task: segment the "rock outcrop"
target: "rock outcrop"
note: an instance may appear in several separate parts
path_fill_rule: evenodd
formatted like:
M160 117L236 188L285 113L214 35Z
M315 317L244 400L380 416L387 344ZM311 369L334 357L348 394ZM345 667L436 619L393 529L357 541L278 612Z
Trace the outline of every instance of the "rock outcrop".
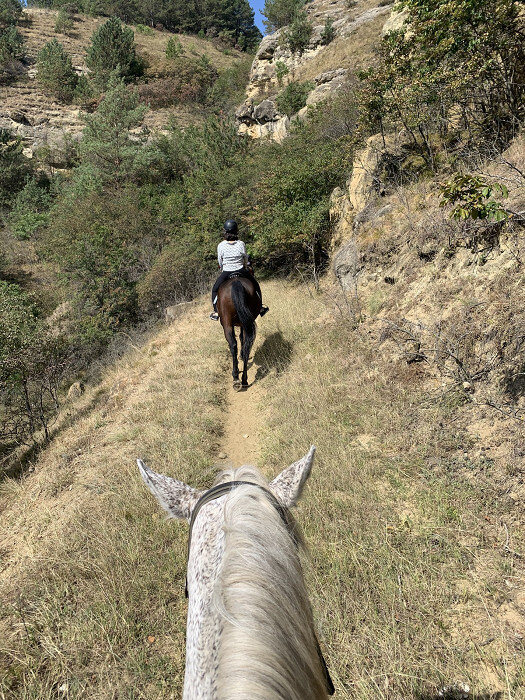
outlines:
M349 63L349 57L345 55L345 40L362 26L391 11L389 6L370 6L370 1L363 0L350 4L344 0L313 0L305 8L313 29L309 43L301 54L291 52L282 38L286 28L281 29L263 38L253 63L246 92L246 101L237 111L236 116L239 126L239 132L255 138L270 137L280 142L286 135L291 120L278 112L275 100L280 91L292 81L302 81L306 78L312 82L312 89L307 97L306 106L310 107L333 96L344 85L349 69L338 64L343 55ZM326 44L323 39L326 19L331 19L334 36L333 42ZM318 74L309 74L309 66L315 64L323 68ZM303 118L307 110L303 110L293 118ZM326 56L326 61L321 60L323 52Z

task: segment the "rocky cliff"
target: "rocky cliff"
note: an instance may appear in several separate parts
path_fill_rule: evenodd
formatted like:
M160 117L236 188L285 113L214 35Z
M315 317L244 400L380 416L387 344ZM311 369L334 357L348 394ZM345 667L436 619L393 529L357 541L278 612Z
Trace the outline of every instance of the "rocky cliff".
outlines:
M344 0L314 0L305 7L308 17L313 26L312 34L308 45L302 53L292 53L283 40L284 28L266 36L261 43L252 66L249 83L246 92L246 100L236 113L240 132L255 138L269 136L280 142L286 135L291 121L287 115L280 113L275 100L281 91L291 82L310 81L312 86L306 101L306 106L292 120L303 117L309 108L335 94L342 86L349 75L369 65L376 50L386 18L390 16L392 4L385 4L384 0L359 0L355 3ZM326 20L331 20L334 37L328 44L322 39Z

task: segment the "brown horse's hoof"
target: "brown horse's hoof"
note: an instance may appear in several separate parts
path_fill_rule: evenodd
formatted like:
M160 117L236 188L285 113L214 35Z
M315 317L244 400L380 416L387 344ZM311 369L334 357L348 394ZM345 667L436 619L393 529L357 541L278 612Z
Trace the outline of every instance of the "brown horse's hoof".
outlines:
M240 391L242 388L242 384L240 380L235 380L233 383L233 387L235 391Z

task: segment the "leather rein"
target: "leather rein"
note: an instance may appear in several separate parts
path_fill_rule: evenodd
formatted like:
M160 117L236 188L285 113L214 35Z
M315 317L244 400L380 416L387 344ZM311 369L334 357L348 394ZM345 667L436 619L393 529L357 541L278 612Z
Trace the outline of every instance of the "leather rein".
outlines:
M190 518L187 553L187 563L189 559L193 528L196 519L201 508L208 503L230 493L238 486L249 485L263 491L268 500L277 511L297 547L298 541L293 521L289 513L288 509L284 507L269 489L253 482L238 480L234 480L216 485L204 493L197 502L193 510ZM317 638L314 631L314 635L318 654L322 668L328 695L332 695L336 692L325 660ZM188 582L186 575L185 592L185 597L188 598Z

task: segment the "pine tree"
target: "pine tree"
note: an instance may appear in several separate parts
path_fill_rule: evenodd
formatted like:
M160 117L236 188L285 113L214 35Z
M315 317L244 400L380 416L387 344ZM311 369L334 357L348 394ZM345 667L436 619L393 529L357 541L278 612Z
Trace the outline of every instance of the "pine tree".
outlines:
M141 124L147 107L139 102L138 95L113 74L109 82L109 89L94 115L84 115L85 127L81 144L82 166L88 165L95 170L104 183L116 185L132 179L135 163L140 151L141 145L139 141L130 139L129 130Z
M19 0L0 0L0 27L5 27L16 23L19 19L22 13L22 6Z
M264 24L268 31L272 32L293 22L299 11L305 5L305 0L265 0L264 7L262 13L266 20L264 20Z
M67 102L71 101L77 81L77 77L73 68L71 58L65 51L62 45L55 39L46 43L39 53L37 58L38 82L45 92L50 93L61 101Z
M119 76L128 81L143 72L143 64L137 56L135 50L133 30L123 26L121 20L113 16L94 32L91 38L91 44L88 50L86 61L87 65L92 71L94 79L98 86L103 90L107 86L110 76L114 71L118 71Z

